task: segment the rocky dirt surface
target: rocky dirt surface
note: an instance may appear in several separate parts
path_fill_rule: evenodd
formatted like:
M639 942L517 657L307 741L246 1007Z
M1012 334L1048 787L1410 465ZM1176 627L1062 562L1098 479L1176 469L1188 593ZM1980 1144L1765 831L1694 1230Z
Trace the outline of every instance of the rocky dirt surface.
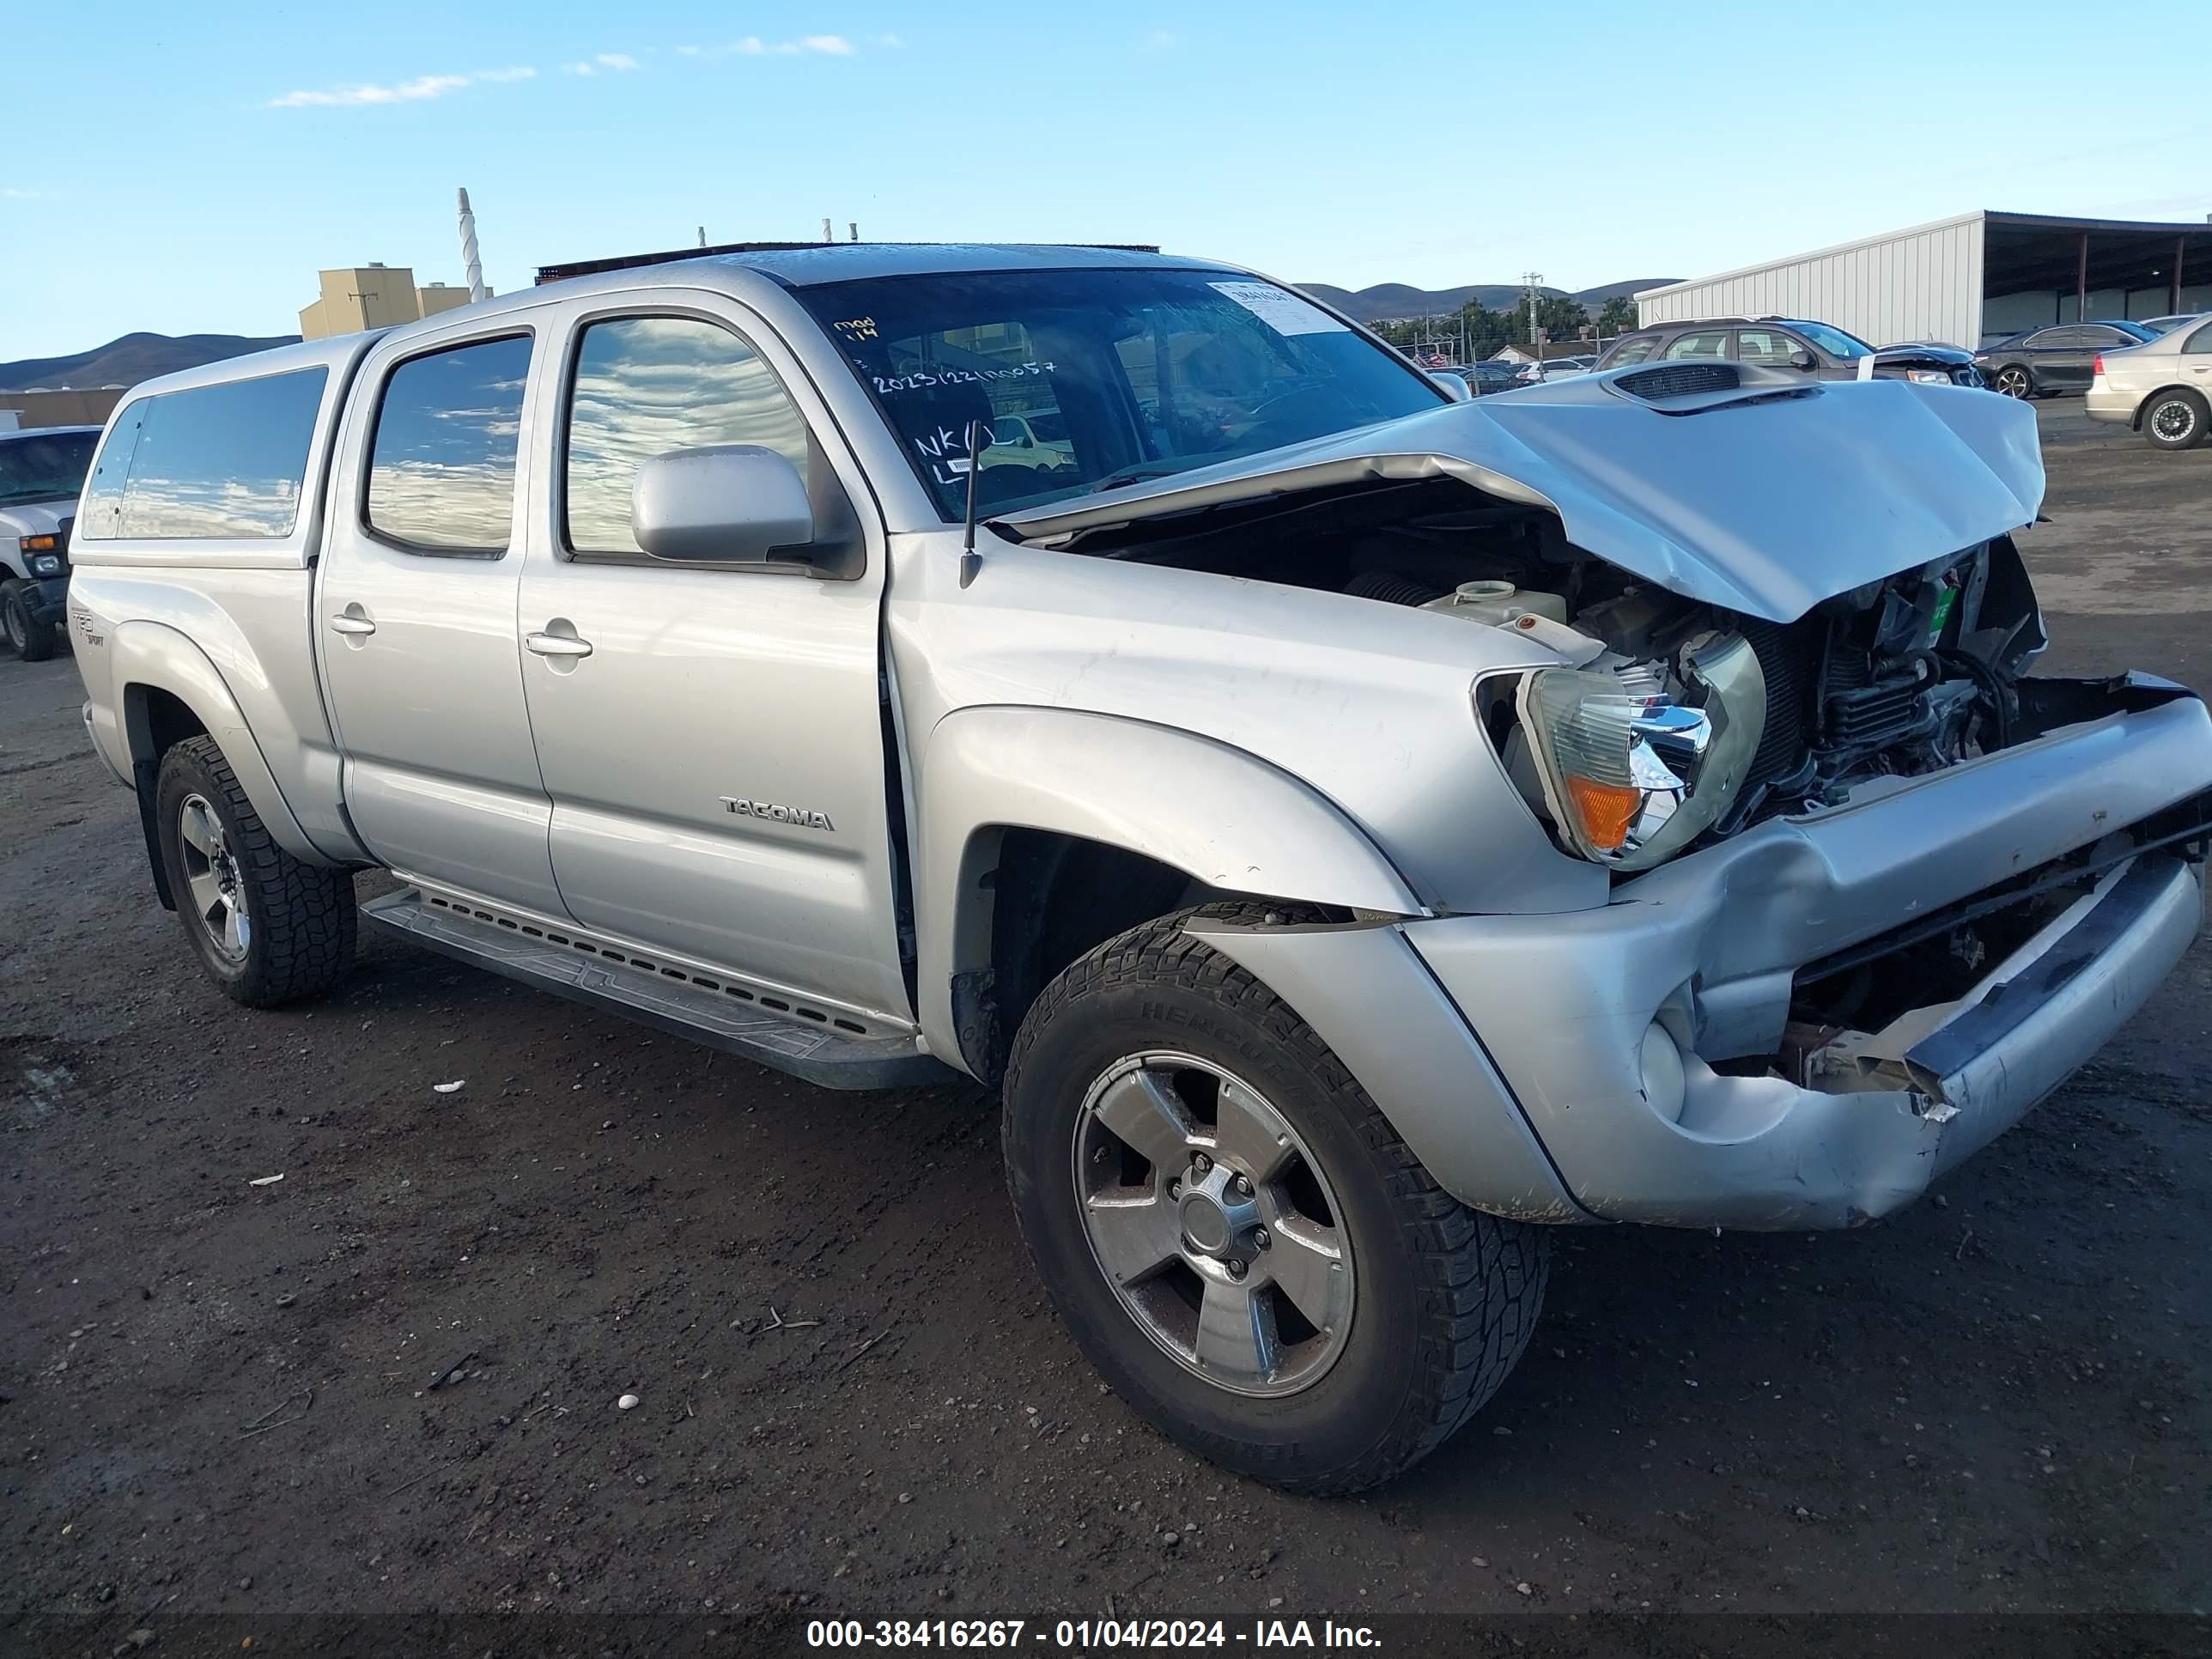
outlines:
M1406 1613L2166 1613L2205 1607L2211 1440L2212 951L2203 947L2077 1082L1906 1213L1847 1235L1778 1237L1587 1229L1562 1237L1547 1311L1525 1364L1465 1433L1405 1480L1360 1501L1298 1501L1223 1475L1158 1439L1101 1389L1033 1284L1005 1200L993 1104L970 1088L864 1097L830 1094L375 938L339 995L274 1015L234 1007L204 981L150 892L133 804L86 751L74 665L0 663L0 1626L36 1649L105 1655L210 1629L276 1632L306 1613L664 1613L703 1627L776 1610L915 1617L1146 1613L1231 1618ZM2051 520L2024 540L2051 610L2054 672L2139 666L2212 684L2212 451L2163 455L2047 404Z

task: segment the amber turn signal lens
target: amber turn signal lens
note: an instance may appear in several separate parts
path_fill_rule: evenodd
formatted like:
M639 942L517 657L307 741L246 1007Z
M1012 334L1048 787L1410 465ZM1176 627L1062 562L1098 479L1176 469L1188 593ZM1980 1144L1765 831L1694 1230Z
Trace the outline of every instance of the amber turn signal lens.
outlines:
M1569 801L1577 818L1583 838L1595 849L1610 852L1621 848L1643 801L1642 792L1634 787L1607 784L1571 775L1565 781Z
M24 552L40 552L54 550L58 544L58 538L51 532L22 536L19 539L19 549Z

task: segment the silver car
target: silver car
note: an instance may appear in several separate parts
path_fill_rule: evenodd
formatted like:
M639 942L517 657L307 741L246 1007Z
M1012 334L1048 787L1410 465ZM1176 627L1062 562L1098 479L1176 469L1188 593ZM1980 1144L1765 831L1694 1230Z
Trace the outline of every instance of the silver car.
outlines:
M2212 313L2206 313L2140 346L2100 354L2095 362L2093 382L2086 395L2086 411L2093 420L2130 426L2158 448L2185 451L2203 443L2212 428Z

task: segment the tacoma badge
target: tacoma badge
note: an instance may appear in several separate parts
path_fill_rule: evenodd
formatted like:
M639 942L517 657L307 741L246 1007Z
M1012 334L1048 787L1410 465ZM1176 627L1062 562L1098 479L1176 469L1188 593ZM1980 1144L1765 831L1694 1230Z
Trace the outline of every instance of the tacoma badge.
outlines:
M747 816L810 829L834 832L834 826L828 816L823 812L738 798L721 797L720 800L727 811L736 815Z

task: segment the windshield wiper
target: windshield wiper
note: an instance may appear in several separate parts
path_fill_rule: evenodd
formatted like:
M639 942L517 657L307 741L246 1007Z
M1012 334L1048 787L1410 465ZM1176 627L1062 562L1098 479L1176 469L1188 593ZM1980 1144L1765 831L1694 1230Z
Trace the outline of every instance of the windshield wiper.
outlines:
M1173 466L1135 469L1103 480L1090 487L1085 493L1095 494L1130 484L1170 476L1183 469Z

